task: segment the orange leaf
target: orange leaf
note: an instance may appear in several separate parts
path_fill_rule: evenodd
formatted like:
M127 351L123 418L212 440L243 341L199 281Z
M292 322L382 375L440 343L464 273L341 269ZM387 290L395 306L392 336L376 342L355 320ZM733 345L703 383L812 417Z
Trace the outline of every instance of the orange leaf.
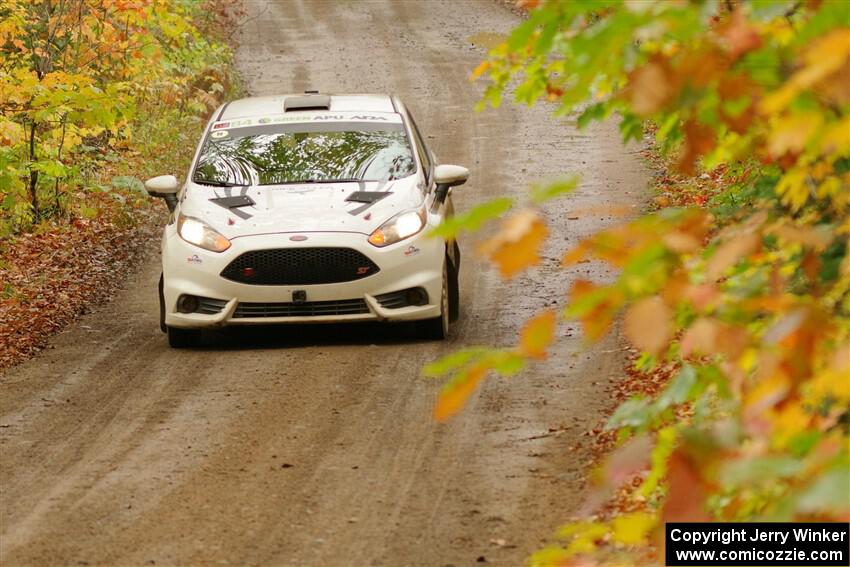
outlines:
M715 320L706 318L700 318L695 321L685 332L681 340L681 355L686 358L695 353L704 354L714 354L716 350L717 339L719 323Z
M683 127L683 131L685 138L682 151L677 162L677 169L682 173L689 175L693 175L695 171L695 165L697 160L714 149L716 142L713 128L698 123L694 120L688 120Z
M734 265L743 258L755 252L760 248L761 242L761 235L757 232L747 232L731 238L718 247L710 259L706 267L706 277L711 281L715 281L722 275L725 270Z
M798 243L819 250L824 249L832 240L832 236L828 233L816 229L810 226L797 226L789 222L785 222L775 227L770 229L770 232L790 242Z
M562 266L567 267L581 262L586 259L588 251L588 245L586 241L582 241L576 246L567 252L562 259Z
M653 115L665 107L678 93L680 86L667 60L659 56L642 66L629 73L627 95L633 111L638 115L645 117Z
M711 308L721 299L721 293L713 283L702 283L688 286L684 291L684 297L688 299L697 311L703 311Z
M755 27L748 22L742 8L739 5L734 11L728 24L722 32L722 35L726 42L731 57L734 61L742 55L757 48L763 43Z
M699 468L686 456L682 450L678 450L673 453L668 463L668 471L667 478L668 490L661 516L664 522L705 522L711 519L707 513L704 505L708 492L708 487L699 472Z
M624 298L621 291L610 289L604 289L605 296L598 301L592 308L578 316L585 334L590 341L596 341L604 337L611 325L618 308L622 305ZM570 301L576 303L582 300L585 296L603 289L588 280L577 280L573 283L570 293Z
M439 395L433 411L433 415L434 419L440 422L445 422L462 409L467 400L476 389L478 385L486 374L487 368L478 364L467 370L450 381L442 390Z
M660 296L652 296L640 300L635 303L626 311L624 321L624 331L628 339L636 346L642 350L654 355L660 354L668 342L672 333L672 313Z
M699 318L686 330L681 340L681 355L686 358L694 354L703 355L713 355L722 354L729 360L735 360L741 354L748 344L747 333L745 329L726 324L711 318Z
M483 61L475 68L470 77L470 81L475 81L480 77L490 68L491 62L489 61Z
M479 248L480 252L489 256L498 266L503 277L509 278L526 268L540 263L539 250L543 242L548 235L548 229L535 211L529 209L517 213L508 218L503 222L501 230L491 239L483 243Z
M519 349L521 353L528 357L541 359L546 357L546 349L554 340L557 321L556 314L552 311L544 311L528 321L521 333Z

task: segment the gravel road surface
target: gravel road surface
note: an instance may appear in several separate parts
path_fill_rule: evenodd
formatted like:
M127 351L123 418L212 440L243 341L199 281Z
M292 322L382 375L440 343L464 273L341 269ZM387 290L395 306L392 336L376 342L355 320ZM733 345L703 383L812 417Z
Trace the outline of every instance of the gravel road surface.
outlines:
M562 324L559 353L516 378L488 380L461 415L446 425L429 418L441 382L420 377L422 365L460 347L477 344L512 345L524 320L541 307L561 305L570 279L611 276L595 263L560 271L559 254L582 236L620 221L645 200L646 175L636 147L623 148L613 122L577 132L572 122L552 118L545 105L529 109L510 105L476 114L472 110L484 87L467 79L490 45L519 22L517 16L495 1L247 1L248 20L238 31L238 64L252 95L320 89L335 92L394 92L406 100L441 161L469 166L471 181L454 193L459 211L496 194L524 195L530 182L565 171L584 175L579 191L546 209L553 234L542 265L505 284L492 266L474 258L476 236L463 239L462 318L445 343L419 342L403 327L360 326L284 327L220 333L195 350L170 351L157 323L156 285L159 274L157 250L115 298L56 337L50 350L0 376L0 564L5 565L308 565L317 566L521 564L577 508L590 455L585 433L611 405L604 387L622 371L623 352L616 336L584 351L580 328Z

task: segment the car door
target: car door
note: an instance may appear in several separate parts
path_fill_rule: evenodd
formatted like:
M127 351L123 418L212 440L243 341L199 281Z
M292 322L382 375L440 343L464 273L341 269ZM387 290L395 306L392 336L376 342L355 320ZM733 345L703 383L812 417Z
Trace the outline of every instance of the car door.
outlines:
M429 149L411 113L406 111L414 143L419 161L422 167L426 182L426 188L429 198L433 198L435 188L434 177L434 169L437 165L433 154ZM452 277L456 279L460 264L460 250L456 241L447 242L446 250L452 265L453 270ZM455 213L450 189L448 195L443 203L436 205L436 210L432 204L432 210L444 219L450 218Z
M426 190L429 195L433 194L434 188L433 174L436 163L433 154L429 149L421 132L411 113L407 112L411 130L416 148L419 162L422 166L426 184ZM454 212L451 196L451 191L443 204L442 202L435 211L445 218L452 216Z

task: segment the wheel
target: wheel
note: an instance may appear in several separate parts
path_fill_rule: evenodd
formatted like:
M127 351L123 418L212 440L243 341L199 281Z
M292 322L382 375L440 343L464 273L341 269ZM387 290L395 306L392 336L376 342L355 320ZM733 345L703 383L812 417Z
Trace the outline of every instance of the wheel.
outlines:
M455 255L454 254L455 262L449 262L448 269L448 282L449 316L449 322L454 323L459 319L460 313L459 267L460 252L456 242L454 243Z
M160 328L163 333L168 333L167 327L165 323L165 311L164 288L164 277L162 273L159 280L158 288L159 300L159 306Z
M172 348L187 348L193 346L197 343L200 336L200 331L196 329L185 329L173 327L167 327L167 333L169 346Z
M441 297L441 315L431 319L416 321L417 333L420 338L431 340L444 340L448 335L450 314L449 301L449 286L448 267L449 261L447 257L444 260L442 276Z

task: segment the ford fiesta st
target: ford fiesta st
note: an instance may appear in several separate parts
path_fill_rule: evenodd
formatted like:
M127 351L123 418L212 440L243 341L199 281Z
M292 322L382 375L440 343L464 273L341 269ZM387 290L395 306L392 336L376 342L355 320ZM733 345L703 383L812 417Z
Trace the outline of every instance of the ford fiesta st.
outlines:
M164 198L172 213L162 238L162 273L159 288L161 326L173 348L193 345L202 329L230 325L364 321L413 321L422 337L443 339L459 312L458 279L460 256L456 242L426 235L453 213L451 188L467 181L468 169L453 165L437 165L410 113L397 97L369 95L308 94L248 98L227 103L212 115L183 186L170 174L149 179L144 185L151 195Z

